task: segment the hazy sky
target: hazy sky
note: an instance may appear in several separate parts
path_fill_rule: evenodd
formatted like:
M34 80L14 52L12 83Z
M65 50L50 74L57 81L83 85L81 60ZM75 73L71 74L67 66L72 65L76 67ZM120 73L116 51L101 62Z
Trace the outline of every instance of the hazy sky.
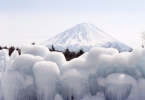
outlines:
M134 48L141 46L141 32L145 31L145 0L0 0L0 45L4 46L7 45L16 45L20 46L21 44L25 44L35 42L38 44L43 42L48 39L74 26L80 23L89 23L94 25L108 34L122 42Z

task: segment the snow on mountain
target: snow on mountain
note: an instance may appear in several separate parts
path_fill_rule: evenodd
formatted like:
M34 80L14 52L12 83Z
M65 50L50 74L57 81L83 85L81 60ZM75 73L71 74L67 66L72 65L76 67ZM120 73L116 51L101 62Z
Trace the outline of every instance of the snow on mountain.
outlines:
M102 31L96 27L94 25L85 23L82 23L77 25L72 28L68 29L67 31L63 32L52 38L51 38L41 44L47 46L49 48L51 48L52 45L58 50L62 51L66 49L67 48L72 51L76 51L80 49L83 49L84 51L88 51L90 48L95 47L113 48L115 48L119 50L121 52L126 51L130 51L133 49L115 39Z

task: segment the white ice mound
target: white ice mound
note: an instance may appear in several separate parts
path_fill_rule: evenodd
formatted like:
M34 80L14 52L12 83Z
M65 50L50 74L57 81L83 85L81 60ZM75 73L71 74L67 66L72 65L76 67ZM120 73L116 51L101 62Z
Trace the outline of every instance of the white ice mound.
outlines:
M101 54L112 55L119 53L117 49L111 48L105 48L95 47L89 50L89 56L97 56Z
M36 63L34 66L33 70L34 76L34 80L36 85L37 97L38 100L54 100L55 95L57 94L56 85L59 78L60 72L57 65L55 63L48 61L43 61Z
M8 61L7 57L5 57L9 55L5 51L1 51L0 62L0 68L4 68L0 74L0 100L145 100L145 66L144 68L145 62L145 49L140 48L136 49L131 52L118 53L115 49L94 48L87 52L84 56L67 61L62 53L52 52L48 52L44 57L31 55L32 54L23 54L19 56L15 51L10 58L10 63L5 69L5 65Z
M3 69L5 68L4 60L1 60L0 63L0 72L4 70Z
M85 94L89 93L89 86L88 79L83 78L80 74L79 71L78 71L74 69L70 69L64 73L61 78L61 83L60 81L61 85L60 89L62 90L59 90L61 95L62 95L63 99L66 100L70 100L75 99L73 100L78 100L82 99Z
M106 100L104 96L97 95L93 96L89 94L85 95L83 99L80 100Z
M0 84L0 100L2 100L3 96L3 90L2 92L1 81ZM1 80L1 79L0 78L0 80Z
M3 49L1 50L0 51L0 56L3 56L8 55L8 50L7 49Z
M139 94L139 98L140 96L139 100L145 100L145 85L144 87L145 83L145 79L143 78L139 78L138 81Z
M2 81L2 87L4 91L4 96L5 100L32 100L36 99L34 87L33 79L33 75L32 70L35 63L43 60L43 58L27 54L24 54L20 56L15 59L6 70L2 72L2 78L1 83ZM12 88L10 91L9 88ZM13 90L13 94L12 92ZM8 96L10 97L7 97Z
M107 75L106 81L106 85L105 96L107 100L139 100L138 87L137 81L132 77L128 75L120 73L116 73L112 74L111 73L108 77Z
M23 74L23 75L27 74L28 75L32 75L32 70L35 63L43 60L43 58L39 57L35 57L32 55L26 54L24 54L16 58L16 60L6 69L11 70L16 70Z
M9 58L8 54L8 50L7 49L3 49L1 50L0 51L0 73L2 71L7 67Z
M65 65L66 61L66 60L62 52L51 52L47 54L44 58L44 60L49 61L55 62L60 68L64 63Z
M1 85L4 95L3 96L5 99L4 100L18 100L19 94L19 92L24 86L23 78L18 71L12 70L8 70L10 71L3 72L1 78L2 76L1 81ZM4 99L0 99L2 100Z
M61 96L62 95L56 94L55 98L53 99L56 100L63 100Z
M82 99L85 95L85 94L89 93L89 89L88 80L83 78L75 77L69 77L67 78L66 78L63 80L61 82L60 94L61 94L64 100L70 100L75 99L73 100L78 100Z
M24 54L31 54L31 55L44 57L48 52L49 54L49 49L47 47L40 45L25 45L21 47L21 53Z
M19 55L17 50L14 50L10 57L8 63L8 67L14 60L15 62L15 60Z

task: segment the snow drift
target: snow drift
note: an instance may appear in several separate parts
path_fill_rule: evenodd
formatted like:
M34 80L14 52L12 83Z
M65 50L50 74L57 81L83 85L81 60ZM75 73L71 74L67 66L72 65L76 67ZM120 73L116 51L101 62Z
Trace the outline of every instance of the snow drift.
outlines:
M29 49L35 47L30 45L24 48L26 52L19 56L15 51L9 59L7 51L0 51L0 66L1 70L0 79L0 100L145 100L145 95L144 97L145 89L145 85L144 87L145 81L145 48L140 48L136 49L131 52L126 52L120 53L115 49L107 48L109 49L95 47L90 50L80 57L73 59L69 61L66 61L62 53L54 52L50 52L42 46L34 46L38 49ZM32 52L34 50L35 54Z

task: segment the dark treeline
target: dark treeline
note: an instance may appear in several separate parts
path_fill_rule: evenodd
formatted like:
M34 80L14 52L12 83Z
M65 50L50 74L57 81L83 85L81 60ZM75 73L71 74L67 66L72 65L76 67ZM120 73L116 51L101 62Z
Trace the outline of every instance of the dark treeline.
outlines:
M49 50L51 51L62 52L64 55L67 61L72 60L70 59L76 58L82 55L83 53L84 55L84 53L83 49L78 50L80 51L73 52L75 51L70 51L68 48L63 51L64 52L56 50L54 46L52 44L52 46Z
M52 47L48 49L51 51L61 52L63 53L67 61L72 60L70 59L76 58L80 56L84 53L83 49L81 49L78 51L77 52L71 51L67 48L67 49L63 51L64 52L56 50L52 44ZM21 55L21 51L20 48L17 47L16 49L14 46L9 47L5 46L4 47L0 46L0 50L5 49L9 50L8 51L8 52L9 55L10 57L14 50L17 50L19 54L20 55ZM34 45L35 45L35 43L31 44Z
M21 52L21 51L18 47L16 48L13 46L9 47L5 46L4 47L0 46L0 50L5 49L9 50L8 51L8 52L9 55L10 57L14 50L17 50L20 56Z

